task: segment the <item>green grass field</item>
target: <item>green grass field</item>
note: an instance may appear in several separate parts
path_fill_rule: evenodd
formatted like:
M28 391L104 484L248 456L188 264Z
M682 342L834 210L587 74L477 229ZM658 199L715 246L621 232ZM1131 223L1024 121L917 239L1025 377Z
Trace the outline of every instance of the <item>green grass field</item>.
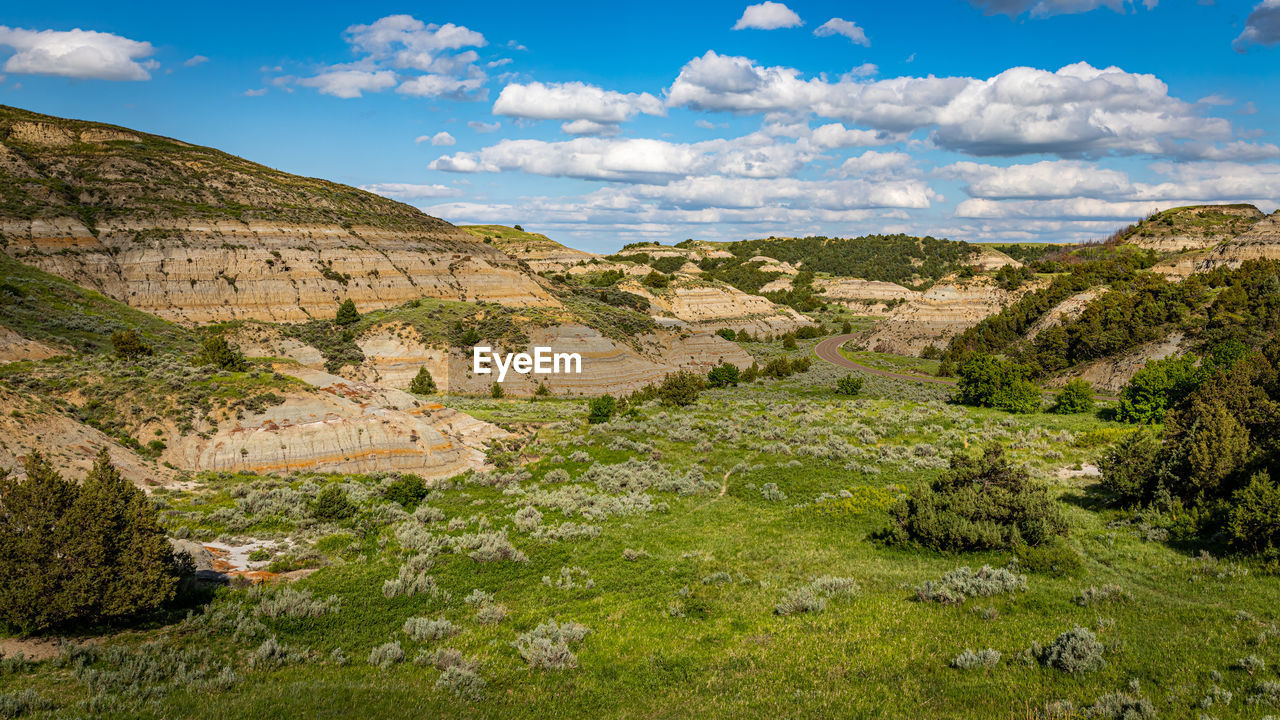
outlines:
M206 475L191 489L157 493L168 528L202 539L240 537L276 541L279 567L319 566L315 573L289 586L320 600L334 596L340 609L309 616L267 613L260 592L220 589L206 606L100 640L118 654L29 664L9 660L0 674L0 694L38 693L54 707L31 715L165 718L372 717L656 718L711 717L1040 717L1045 704L1069 700L1080 713L1106 695L1137 686L1164 717L1261 717L1276 711L1263 683L1277 681L1280 639L1274 628L1280 596L1277 580L1233 562L1200 559L1197 548L1172 548L1138 517L1101 509L1092 478L1080 472L1122 428L1090 416L1014 415L947 404L950 389L868 376L861 396L847 399L831 392L843 370L820 363L793 378L707 392L690 408L675 409L649 403L604 425L586 426L584 402L464 399L459 408L485 419L538 427L520 450L529 465L461 477L432 490L415 516L382 497L388 477ZM1008 566L1008 553L949 555L879 546L869 536L888 523L887 508L904 492L937 476L950 455L999 441L1053 489L1072 526L1068 543L1082 561L1076 574L1026 573L1026 590L949 605L916 601L913 588L960 566ZM1032 643L1048 644L1075 625L1092 629L1106 648L1106 668L1076 676L1017 658ZM554 670L530 667L512 642L548 619L581 623L591 631L571 646L577 667ZM858 592L830 597L821 611L780 616L774 609L789 592L823 576L852 578ZM436 686L443 672L414 658L446 646L470 660L485 685L477 697ZM453 543L424 569L440 592L388 597L382 591L415 550ZM346 521L317 520L308 508L321 487L340 482L360 511ZM467 538L503 530L525 560L469 558ZM413 640L402 629L410 617L446 618L457 632L439 640ZM1000 651L1001 660L988 669L955 670L950 661L967 649ZM481 623L467 596L479 588L508 613L499 623ZM1075 600L1085 587L1120 586L1132 599L1084 606ZM399 641L405 660L382 669L368 662L373 648ZM542 513L539 524L518 529L512 516L530 505ZM271 637L288 649L275 657L259 649ZM1248 655L1262 659L1266 668L1238 668ZM147 641L187 653L173 660Z

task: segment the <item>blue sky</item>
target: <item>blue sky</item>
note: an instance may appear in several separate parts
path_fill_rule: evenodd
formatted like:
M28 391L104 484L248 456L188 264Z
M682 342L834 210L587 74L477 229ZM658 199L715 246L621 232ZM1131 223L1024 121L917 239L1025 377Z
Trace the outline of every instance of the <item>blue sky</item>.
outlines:
M907 3L558 3L552 12L532 3L327 3L203 7L137 4L127 8L72 2L11 6L0 18L0 102L45 113L109 122L209 145L288 171L363 186L458 223L518 223L583 249L606 251L635 240L728 240L772 235L904 232L978 241L1093 239L1152 210L1193 202L1254 202L1268 212L1280 205L1280 1L955 0Z

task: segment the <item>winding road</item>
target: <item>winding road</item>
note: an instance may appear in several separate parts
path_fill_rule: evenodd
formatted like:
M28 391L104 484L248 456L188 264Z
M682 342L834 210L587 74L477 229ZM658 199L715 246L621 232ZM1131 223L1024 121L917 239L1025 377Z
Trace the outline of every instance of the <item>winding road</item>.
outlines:
M856 337L856 333L830 337L814 346L814 352L818 358L839 366L862 371L870 374L889 378L947 385L956 385L955 379L915 374L898 373L870 367L856 362L840 354L840 348L843 344Z
M915 374L899 373L870 367L849 359L840 353L840 348L843 344L856 337L856 333L830 337L814 346L814 353L820 359L842 367L858 370L870 374L895 379L953 386L957 384L955 379ZM1110 395L1094 394L1094 400L1116 401L1118 397ZM1048 393L1057 394L1060 390L1047 388Z

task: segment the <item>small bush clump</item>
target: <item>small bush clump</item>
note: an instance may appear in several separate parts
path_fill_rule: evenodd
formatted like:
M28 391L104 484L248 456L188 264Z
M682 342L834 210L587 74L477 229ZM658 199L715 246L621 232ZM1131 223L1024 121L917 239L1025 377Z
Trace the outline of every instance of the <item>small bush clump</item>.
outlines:
M962 566L946 573L937 581L928 581L915 588L916 598L922 602L937 602L943 604L961 604L969 597L979 596L986 597L1027 589L1026 576L1017 574L1005 569L997 569L985 565L976 572L967 566Z
M1076 604L1086 607L1096 604L1103 603L1126 602L1132 601L1133 597L1131 593L1115 584L1108 584L1100 587L1089 586L1081 590L1074 600Z
M577 667L577 658L570 648L570 644L580 642L591 630L585 626L572 622L560 624L551 619L528 632L521 634L513 644L521 656L530 666L538 669L551 670L573 669Z
M389 669L395 665L403 662L405 655L399 641L393 641L373 648L369 656L368 663L373 665L384 671Z
M1000 661L1001 653L994 649L989 648L975 652L971 649L967 649L958 656L952 659L950 663L951 667L962 670L983 669L989 669L995 667Z
M402 631L412 639L419 642L426 642L443 639L457 633L458 629L447 619L442 617L434 619L423 617L410 617L404 623Z
M1104 667L1107 663L1103 657L1104 649L1094 633L1087 629L1078 626L1059 635L1040 655L1041 662L1047 666L1074 674L1081 674L1095 671Z

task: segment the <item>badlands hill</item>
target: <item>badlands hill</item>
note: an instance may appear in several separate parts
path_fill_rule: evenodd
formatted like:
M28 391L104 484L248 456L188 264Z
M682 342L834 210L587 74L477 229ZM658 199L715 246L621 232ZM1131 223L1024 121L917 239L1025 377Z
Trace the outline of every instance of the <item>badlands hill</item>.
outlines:
M340 184L283 173L210 148L108 125L58 118L0 106L0 244L8 255L166 319L199 323L247 318L288 322L332 315L341 299L351 298L362 307L390 307L418 297L493 301L514 306L548 306L556 303L543 287L506 255L468 233L406 205Z
M1015 358L1052 383L1063 383L1073 377L1083 377L1101 389L1117 391L1148 361L1190 352L1203 358L1227 346L1262 347L1280 332L1280 256L1280 211L1266 216L1251 205L1213 205L1177 208L1157 214L1118 233L1106 244L1059 252L1050 260L1033 263L1040 275L1000 309L951 339L945 355L954 364L973 351L994 352Z

